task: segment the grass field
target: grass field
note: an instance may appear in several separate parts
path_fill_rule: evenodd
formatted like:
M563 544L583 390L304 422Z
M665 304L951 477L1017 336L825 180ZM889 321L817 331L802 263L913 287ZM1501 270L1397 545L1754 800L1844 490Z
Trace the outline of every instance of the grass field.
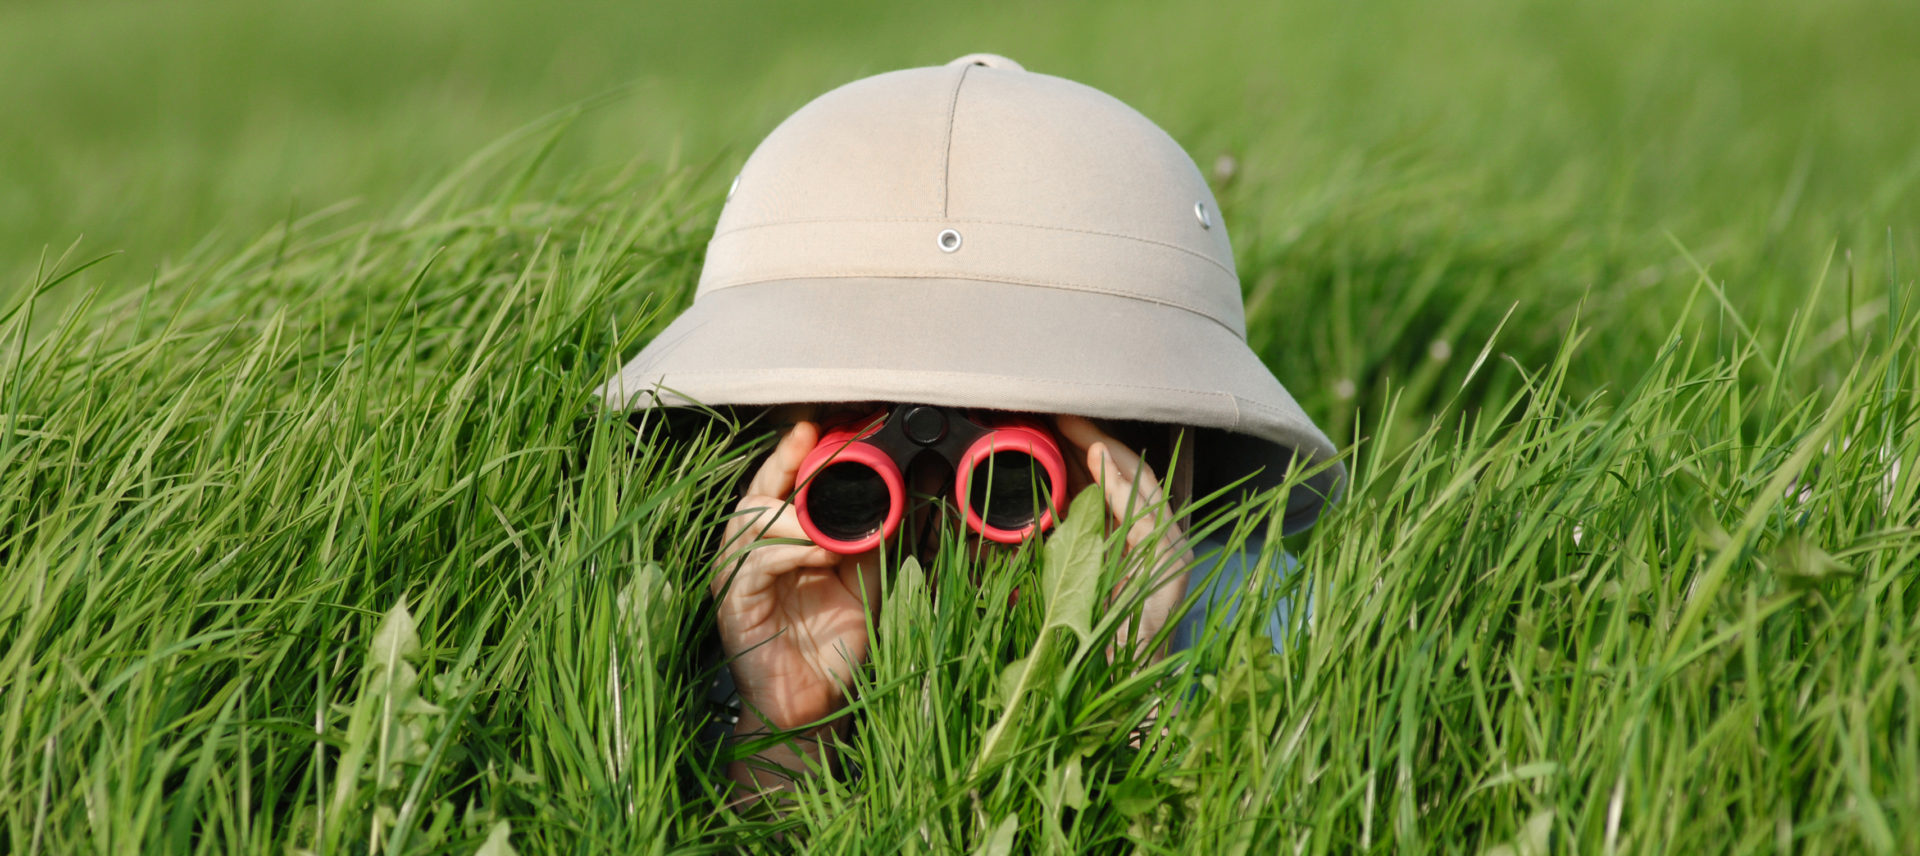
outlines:
M1920 845L1920 293L1920 5L1891 3L1375 4L838 4L828 11L754 5L274 4L26 1L0 8L0 852L508 853L775 850L1270 852L1916 852ZM1247 293L1251 343L1350 456L1351 494L1293 547L1305 572L1262 586L1256 597L1310 599L1275 656L1253 621L1145 672L1092 654L1062 616L1087 604L1007 593L1118 568L1114 556L1026 553L969 586L957 551L892 575L848 753L860 776L811 780L790 812L736 814L705 794L712 759L698 749L705 537L745 459L715 435L677 444L595 409L588 391L687 303L727 180L761 134L813 95L858 76L988 50L1109 90L1163 125L1214 179ZM1130 732L1161 698L1187 699L1135 746ZM1027 693L1007 699L1001 669L1027 655ZM1266 526L1254 504L1216 518L1237 532Z

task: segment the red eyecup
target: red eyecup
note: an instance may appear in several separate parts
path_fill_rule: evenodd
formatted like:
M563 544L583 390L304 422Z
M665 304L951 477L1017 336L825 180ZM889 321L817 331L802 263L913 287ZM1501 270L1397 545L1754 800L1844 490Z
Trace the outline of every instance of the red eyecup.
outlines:
M1013 544L1050 527L1064 510L1066 477L1065 462L1057 444L1036 419L1011 417L996 421L991 432L977 440L965 453L957 466L955 498L964 509L968 525L987 539L998 543ZM970 476L989 455L1002 451L1022 452L1034 458L1047 474L1049 483L1048 506L1035 522L1019 529L1000 529L988 525L970 504Z
M828 430L803 460L798 470L799 489L793 498L798 520L804 532L813 543L835 553L846 555L873 550L895 533L903 514L905 493L903 473L889 455L861 440L879 427L880 421L874 418L862 418ZM809 492L814 478L823 468L837 464L857 464L871 469L881 478L889 493L889 509L879 529L860 539L845 541L826 535L815 526L810 513Z

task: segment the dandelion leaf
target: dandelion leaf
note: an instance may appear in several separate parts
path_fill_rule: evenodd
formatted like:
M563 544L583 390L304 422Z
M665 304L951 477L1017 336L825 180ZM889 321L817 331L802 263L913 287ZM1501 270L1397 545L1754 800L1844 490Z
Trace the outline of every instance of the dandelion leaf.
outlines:
M1089 804L1080 754L1075 754L1064 763L1049 770L1050 801L1057 810L1064 807L1083 811Z
M1797 584L1817 584L1841 577L1851 577L1856 573L1853 568L1831 555L1812 539L1800 534L1795 534L1783 539L1772 552L1772 566L1787 582Z
M518 856L517 851L510 845L511 825L507 820L498 820L491 826L487 839L475 853L475 856Z
M1733 540L1713 511L1710 502L1703 498L1695 503L1691 516L1693 525L1698 543L1716 552L1725 550L1732 546Z
M1042 576L1047 616L1046 627L1070 629L1084 645L1091 641L1093 608L1098 595L1104 543L1105 499L1097 485L1084 490L1071 504L1066 519L1047 541Z
M928 601L926 575L920 564L914 557L908 556L902 560L898 569L893 572L890 588L881 607L879 627L883 643L890 647L900 646L910 639L916 627L924 627L928 617Z
M387 664L413 658L419 653L420 642L415 621L403 599L385 614L377 628L369 652L369 662L375 664Z
M990 836L973 851L976 856L1006 856L1014 852L1015 840L1019 825L1019 817L1017 813L1012 813L1002 819Z
M1016 696L1020 693L1023 679L1031 661L1031 657L1022 657L1008 664L1001 672L997 680L995 697L998 707L1004 710L1012 708Z
M1534 814L1527 819L1510 842L1497 845L1484 851L1484 856L1545 856L1552 851L1549 847L1553 828L1554 810L1548 809Z

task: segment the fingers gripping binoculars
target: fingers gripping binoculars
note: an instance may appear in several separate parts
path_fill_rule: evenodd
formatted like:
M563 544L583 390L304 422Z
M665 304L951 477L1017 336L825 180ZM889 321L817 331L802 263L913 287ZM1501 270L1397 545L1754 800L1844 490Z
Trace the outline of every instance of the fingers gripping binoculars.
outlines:
M916 459L929 453L944 461L953 471L952 495L964 512L969 528L997 543L1016 543L1051 526L1063 511L1066 498L1066 465L1058 444L1039 419L1023 415L970 412L927 405L904 404L826 427L816 447L803 459L797 474L799 488L793 500L801 527L814 544L843 555L872 550L897 531L907 504L906 472Z

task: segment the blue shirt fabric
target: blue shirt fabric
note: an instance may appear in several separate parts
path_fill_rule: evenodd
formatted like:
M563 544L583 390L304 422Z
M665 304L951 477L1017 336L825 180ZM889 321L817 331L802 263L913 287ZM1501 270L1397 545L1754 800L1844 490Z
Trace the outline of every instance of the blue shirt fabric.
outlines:
M1197 596L1190 610L1179 620L1171 641L1172 650L1186 650L1203 641L1208 628L1229 624L1237 614L1242 601L1260 580L1251 578L1262 570L1258 566L1263 543L1250 539L1239 549L1231 549L1224 539L1209 537L1194 544L1196 561L1188 573L1188 597ZM1281 599L1266 619L1266 629L1277 653L1283 641L1291 606L1290 599ZM1276 575L1275 582L1297 570L1297 560L1283 550L1275 552L1274 566L1264 571Z

